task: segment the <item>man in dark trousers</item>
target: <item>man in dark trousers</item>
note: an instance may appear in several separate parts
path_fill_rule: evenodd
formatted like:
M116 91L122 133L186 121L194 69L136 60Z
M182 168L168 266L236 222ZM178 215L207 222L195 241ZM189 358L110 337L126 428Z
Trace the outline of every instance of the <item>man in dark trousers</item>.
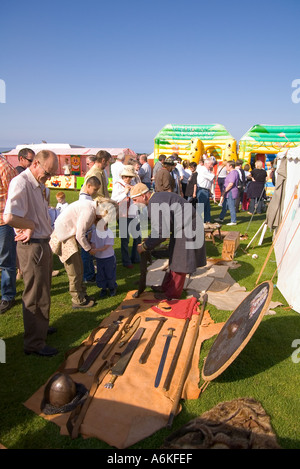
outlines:
M58 354L58 350L46 344L47 334L54 331L49 326L49 317L51 298L50 294L52 274L52 252L49 244L50 236L52 232L51 221L48 210L48 205L43 195L43 191L46 181L56 174L58 169L58 156L52 152L47 150L42 150L34 156L33 163L10 182L7 200L4 212L4 222L16 229L17 253L21 270L23 274L24 287L22 298L24 330L24 351L27 355L32 354L43 356L50 356Z
M179 195L173 192L159 192L151 193L145 184L139 183L132 188L130 196L134 203L140 206L147 206L148 212L148 216L151 222L151 234L138 247L138 252L150 251L164 241L169 238L169 270L164 279L161 289L163 294L162 297L169 299L174 298L180 298L182 293L185 281L186 275L195 272L197 267L206 266L206 252L204 238L204 228L202 219L192 205Z

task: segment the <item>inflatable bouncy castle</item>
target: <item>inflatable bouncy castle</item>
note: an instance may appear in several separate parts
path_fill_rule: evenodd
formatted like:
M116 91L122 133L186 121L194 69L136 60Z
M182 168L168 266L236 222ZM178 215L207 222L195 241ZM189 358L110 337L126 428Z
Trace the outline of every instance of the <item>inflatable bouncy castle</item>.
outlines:
M182 160L194 161L198 163L201 156L205 153L209 156L213 156L218 160L227 160L232 159L236 160L237 156L236 151L236 141L228 131L221 124L201 125L176 125L168 124L157 134L154 140L154 162L156 162L160 154L165 154L167 157L176 152Z
M264 155L265 160L273 160L277 154L281 151L299 146L300 144L300 125L264 125L258 124L250 128L239 141L239 157L249 164L257 159L257 155Z
M269 173L273 165L274 160L279 152L300 146L300 125L264 125L258 124L250 128L239 141L239 158L254 167L256 160L262 160L265 169L269 175ZM272 196L274 191L274 187L269 177L266 184L266 196Z

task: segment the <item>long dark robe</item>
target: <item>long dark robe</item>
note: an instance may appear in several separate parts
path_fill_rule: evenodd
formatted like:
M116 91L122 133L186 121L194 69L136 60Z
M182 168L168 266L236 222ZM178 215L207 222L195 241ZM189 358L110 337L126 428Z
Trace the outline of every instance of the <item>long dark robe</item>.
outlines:
M151 232L149 237L145 240L145 244L148 249L152 250L162 242L169 238L169 265L171 270L175 272L186 273L193 273L199 267L206 265L206 253L203 220L192 205L180 196L175 193L167 192L159 192L152 195L148 205L148 216L151 222ZM183 207L188 205L185 212ZM192 236L191 230L193 230L194 236Z

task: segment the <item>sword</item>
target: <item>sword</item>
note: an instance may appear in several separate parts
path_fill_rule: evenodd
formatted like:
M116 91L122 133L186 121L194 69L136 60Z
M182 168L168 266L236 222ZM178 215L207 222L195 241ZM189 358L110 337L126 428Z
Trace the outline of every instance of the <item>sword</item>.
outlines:
M115 333L118 329L122 319L123 319L123 316L119 316L119 318L111 324L108 327L106 331L97 342L97 343L79 369L80 372L85 373L91 366L102 351L108 343L111 338Z
M146 328L139 328L137 332L136 332L134 336L128 344L126 348L122 353L117 363L113 367L111 371L112 377L109 382L104 385L105 388L112 389L116 380L119 376L123 375L130 360L139 343L140 340Z
M176 330L173 328L169 328L168 330L169 332L167 336L163 352L162 354L160 363L158 369L155 381L155 387L158 387L160 382L163 370L167 355L169 347L171 340L174 337L173 332Z

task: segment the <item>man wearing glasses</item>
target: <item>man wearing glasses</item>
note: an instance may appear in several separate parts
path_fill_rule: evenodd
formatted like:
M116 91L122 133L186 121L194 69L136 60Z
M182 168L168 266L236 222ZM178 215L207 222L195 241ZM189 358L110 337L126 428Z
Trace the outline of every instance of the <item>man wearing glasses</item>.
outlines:
M18 154L18 159L19 163L16 169L18 173L19 174L29 167L32 164L35 153L34 151L28 148L24 148L20 150Z
M24 288L22 297L24 330L24 354L36 354L42 356L51 356L58 353L57 349L46 345L47 334L53 332L53 328L49 328L50 296L53 257L49 242L52 231L50 218L47 203L43 195L44 183L57 173L58 165L57 155L50 151L44 150L37 153L34 157L31 165L12 180L9 186L8 195L4 213L4 221L15 229L17 245L17 253L21 270L23 274Z

